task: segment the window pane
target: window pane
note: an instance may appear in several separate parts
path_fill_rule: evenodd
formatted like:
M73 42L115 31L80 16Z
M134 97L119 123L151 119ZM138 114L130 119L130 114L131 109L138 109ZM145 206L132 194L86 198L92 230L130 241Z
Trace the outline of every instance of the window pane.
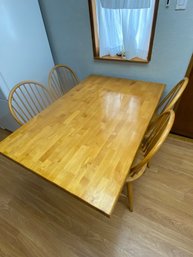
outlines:
M155 7L157 0L149 0L139 1L135 0L135 2L129 1L130 2L124 1L108 0L108 2L105 0L91 0L92 4L92 12L94 8L95 16L95 36L97 33L97 42L94 44L98 46L98 56L102 58L110 56L113 57L120 56L124 59L132 60L137 58L138 59L147 60L149 55L149 51L152 31L153 21L155 20L154 13L156 8ZM124 8L129 6L128 3L131 3L133 8ZM122 1L122 6L119 10L117 4L121 4ZM143 8L139 8L141 3ZM104 8L104 6L108 7L110 8ZM112 5L108 5L109 2ZM96 42L96 35L95 40Z

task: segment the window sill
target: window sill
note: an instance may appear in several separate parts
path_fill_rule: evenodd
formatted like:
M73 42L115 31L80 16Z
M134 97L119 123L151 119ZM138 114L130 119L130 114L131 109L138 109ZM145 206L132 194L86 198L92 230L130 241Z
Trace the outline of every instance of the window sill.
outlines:
M129 60L123 57L119 56L105 56L103 57L95 56L94 59L97 60L117 61L128 62L143 63L149 63L149 60L147 60L135 57L135 58Z

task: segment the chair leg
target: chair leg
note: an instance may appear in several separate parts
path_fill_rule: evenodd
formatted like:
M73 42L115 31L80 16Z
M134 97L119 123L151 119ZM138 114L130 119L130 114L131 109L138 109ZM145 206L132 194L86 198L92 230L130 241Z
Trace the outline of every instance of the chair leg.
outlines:
M129 182L127 184L127 189L128 201L129 209L132 213L133 211L133 191L132 184L133 183Z

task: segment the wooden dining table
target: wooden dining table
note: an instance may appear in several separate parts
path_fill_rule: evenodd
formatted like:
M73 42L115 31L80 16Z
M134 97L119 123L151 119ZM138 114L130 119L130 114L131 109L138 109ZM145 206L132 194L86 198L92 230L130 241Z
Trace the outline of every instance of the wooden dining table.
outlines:
M47 108L22 126L0 143L0 153L16 162L49 181L62 188L74 196L107 215L110 216L118 199L133 161L162 94L165 86L160 83L140 81L96 75L91 75L69 91Z

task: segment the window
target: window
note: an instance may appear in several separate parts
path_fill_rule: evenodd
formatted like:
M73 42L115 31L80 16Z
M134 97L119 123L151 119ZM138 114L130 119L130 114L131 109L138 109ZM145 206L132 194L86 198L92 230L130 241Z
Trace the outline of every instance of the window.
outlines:
M108 60L116 60L127 61L142 62L146 63L150 61L157 14L158 4L158 0L89 0L91 24L93 43L94 55L95 59Z

